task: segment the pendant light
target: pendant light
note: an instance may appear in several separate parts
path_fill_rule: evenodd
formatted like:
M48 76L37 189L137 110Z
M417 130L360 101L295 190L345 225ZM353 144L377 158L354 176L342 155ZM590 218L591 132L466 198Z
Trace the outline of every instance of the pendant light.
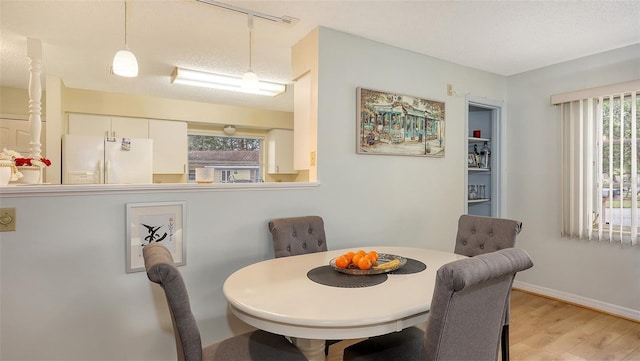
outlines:
M252 69L252 48L253 26L253 14L249 13L248 16L249 42L249 68L247 72L243 75L242 82L241 86L244 91L250 93L255 93L259 91L259 80L257 75Z
M127 45L127 5L125 0L124 5L124 37L125 49L117 52L114 57L112 67L113 73L120 76L127 77L137 77L138 73L138 65L137 60L135 56L129 49Z

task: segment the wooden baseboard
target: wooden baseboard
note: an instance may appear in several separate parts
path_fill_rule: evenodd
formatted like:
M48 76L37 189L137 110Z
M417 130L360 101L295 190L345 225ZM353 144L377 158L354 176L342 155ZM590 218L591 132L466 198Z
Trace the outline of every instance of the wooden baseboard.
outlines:
M513 288L524 292L551 299L578 306L628 320L640 323L640 310L636 310L584 297L571 294L518 281L514 281Z

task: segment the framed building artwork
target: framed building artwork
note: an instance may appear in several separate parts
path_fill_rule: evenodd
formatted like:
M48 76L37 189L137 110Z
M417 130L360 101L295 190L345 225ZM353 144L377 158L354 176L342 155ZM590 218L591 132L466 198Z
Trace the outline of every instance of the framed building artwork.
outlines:
M357 153L362 154L406 155L410 156L445 157L445 103L438 101L400 94L362 88L357 87Z
M126 273L145 271L142 249L147 245L154 242L161 243L170 251L176 266L186 265L186 234L185 230L186 208L186 201L172 202L134 203L126 203Z

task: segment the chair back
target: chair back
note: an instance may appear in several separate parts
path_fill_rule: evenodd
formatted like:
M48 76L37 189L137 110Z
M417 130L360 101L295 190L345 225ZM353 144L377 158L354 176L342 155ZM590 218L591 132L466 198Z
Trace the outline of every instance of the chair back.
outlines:
M494 252L459 260L444 265L437 271L436 280L424 342L423 360L497 360L500 341L500 331L502 327L511 287L516 273L532 267L533 263L525 251L515 248L510 248Z
M164 291L167 301L173 326L177 350L177 358L179 361L188 360L202 360L202 346L200 333L195 318L192 313L186 286L180 273L174 265L173 259L168 249L159 243L150 243L143 248L143 254L147 275L149 280L160 285Z
M475 256L486 253L494 252L502 249L515 247L516 237L522 229L522 222L514 220L498 218L466 215L462 215L459 219L454 253L467 256Z
M272 235L275 258L318 252L327 250L326 238L323 219L319 216L303 216L301 217L295 217L274 219L268 222L268 228Z

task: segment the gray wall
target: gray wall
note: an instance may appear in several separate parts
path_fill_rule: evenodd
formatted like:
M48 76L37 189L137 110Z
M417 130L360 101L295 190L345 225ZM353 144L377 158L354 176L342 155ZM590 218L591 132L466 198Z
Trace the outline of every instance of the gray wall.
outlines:
M273 217L313 214L324 216L330 249L394 244L453 250L457 219L465 207L464 164L467 155L464 146L464 94L506 100L507 79L327 29L320 29L320 79L318 161L319 187L246 191L170 191L163 193L124 193L66 196L2 197L2 207L17 207L19 231L0 233L1 321L1 360L175 360L172 330L162 293L148 281L144 273L124 274L125 203L182 200L187 201L187 266L180 268L189 289L193 310L206 344L244 330L246 326L228 314L221 288L226 277L241 267L274 256L266 224ZM557 275L570 270L599 267L590 274L609 279L623 271L631 273L638 253L620 251L614 246L584 245L551 237L557 222L546 214L551 206L538 206L530 210L517 202L532 204L541 176L519 164L532 155L525 153L510 161L509 172L509 216L524 218L523 248L531 252L537 267L520 275L523 279L540 286L561 289L640 310L638 303L611 294L628 293L627 284L610 282L606 292L588 293L589 286L573 287L574 282L593 283L591 278L572 277L572 281L560 282ZM446 158L439 159L412 157L355 155L356 86L407 94L446 102ZM573 268L554 256L555 249L564 247L567 254L574 243L578 252L593 258ZM530 148L516 144L526 140L509 116L509 150L530 153ZM548 95L525 107L542 109L537 113L547 113ZM544 180L550 190L549 203L554 205L555 179ZM451 82L457 95L446 96L446 84ZM535 119L551 124L552 113ZM542 166L548 177L557 176L557 171ZM541 136L541 141L553 143L553 139ZM510 111L519 104L509 104Z
M640 248L569 239L560 237L561 218L560 187L561 162L560 127L560 109L550 104L550 95L633 80L640 79L640 44L600 54L555 65L509 77L507 81L508 99L508 161L507 176L509 180L507 192L509 216L523 220L523 231L518 239L518 245L530 252L535 264L534 268L522 274L517 280L539 286L531 289L559 296L566 296L580 303L584 298L593 300L593 305L614 311L640 314Z

